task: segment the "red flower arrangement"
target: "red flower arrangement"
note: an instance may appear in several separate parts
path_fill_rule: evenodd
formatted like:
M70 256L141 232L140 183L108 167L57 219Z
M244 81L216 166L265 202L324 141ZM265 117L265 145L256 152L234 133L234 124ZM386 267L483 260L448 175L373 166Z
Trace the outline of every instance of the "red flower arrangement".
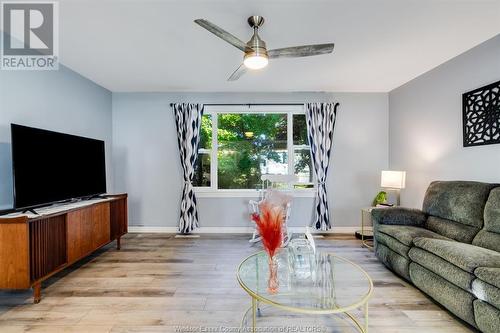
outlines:
M260 215L256 213L252 214L252 219L257 225L257 231L259 232L264 248L269 255L269 278L267 284L267 290L270 294L274 294L278 292L279 283L278 276L278 262L273 258L283 242L283 234L282 230L284 214L283 207L272 205L266 201L264 201L259 205Z
M262 239L262 243L271 260L280 246L281 248L283 237L282 228L284 217L284 210L279 206L272 206L264 200L259 206L260 215L256 213L252 214L252 220L256 223L258 231Z
M282 207L274 205L274 206L264 200L259 206L260 215L256 213L252 214L252 220L256 223L258 232L260 234L263 246L269 256L269 268L268 291L269 293L274 294L278 292L279 283L278 274L278 262L273 258L279 248L281 247L283 239L282 227L284 218L284 212Z

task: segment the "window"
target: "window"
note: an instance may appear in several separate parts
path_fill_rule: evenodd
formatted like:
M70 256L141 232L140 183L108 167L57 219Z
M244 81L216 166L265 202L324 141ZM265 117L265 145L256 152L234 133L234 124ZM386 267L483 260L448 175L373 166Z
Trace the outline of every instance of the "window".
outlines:
M284 106L262 109L243 107L239 108L229 107L206 107L202 120L200 144L193 185L197 187L199 191L207 191L256 190L262 187L261 174L295 174L298 181L288 188L302 189L313 188L313 172L307 134L305 114L302 107L296 107Z
M194 178L193 181L193 185L199 187L211 187L211 159L212 137L212 116L209 114L204 114L202 117L202 123L200 131L200 140L198 152L198 157L196 161Z

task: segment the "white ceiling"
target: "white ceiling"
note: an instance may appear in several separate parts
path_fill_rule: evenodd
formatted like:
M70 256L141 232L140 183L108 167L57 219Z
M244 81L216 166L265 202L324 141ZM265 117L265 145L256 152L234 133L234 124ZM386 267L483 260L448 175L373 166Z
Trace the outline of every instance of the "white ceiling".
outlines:
M343 0L331 1L309 0L256 0L250 1L232 0L60 0L60 54L62 63L112 91L317 91L333 91L384 92L389 91L467 50L500 33L500 0ZM264 16L266 20L260 34L270 48L329 42L336 44L333 54L307 58L272 60L266 69L246 75L235 83L225 80L242 61L241 52L192 22L197 18L206 18L245 41L251 37L251 30L246 22L247 17L256 14Z

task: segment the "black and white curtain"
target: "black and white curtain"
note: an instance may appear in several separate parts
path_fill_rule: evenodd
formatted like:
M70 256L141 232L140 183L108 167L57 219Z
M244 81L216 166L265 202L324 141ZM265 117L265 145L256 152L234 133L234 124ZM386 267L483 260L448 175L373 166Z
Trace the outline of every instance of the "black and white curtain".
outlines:
M325 231L331 228L330 214L329 213L326 184L328 169L333 139L338 103L306 103L305 105L308 136L309 142L311 149L312 162L316 178L317 188L315 199L315 208L313 224L316 229Z
M201 121L204 105L200 104L177 103L172 105L175 117L179 150L180 154L180 159L183 171L183 178L184 182L181 203L179 226L179 233L187 234L199 227L198 216L196 204L196 199L192 183L196 161L198 154L198 147L200 139L200 133Z

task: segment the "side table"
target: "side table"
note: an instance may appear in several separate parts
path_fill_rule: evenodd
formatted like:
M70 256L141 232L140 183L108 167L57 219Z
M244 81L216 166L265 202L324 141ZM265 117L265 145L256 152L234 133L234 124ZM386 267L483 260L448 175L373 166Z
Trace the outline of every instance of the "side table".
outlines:
M373 225L372 220L371 213L374 207L367 207L361 209L361 238L362 246L371 249L373 249Z

